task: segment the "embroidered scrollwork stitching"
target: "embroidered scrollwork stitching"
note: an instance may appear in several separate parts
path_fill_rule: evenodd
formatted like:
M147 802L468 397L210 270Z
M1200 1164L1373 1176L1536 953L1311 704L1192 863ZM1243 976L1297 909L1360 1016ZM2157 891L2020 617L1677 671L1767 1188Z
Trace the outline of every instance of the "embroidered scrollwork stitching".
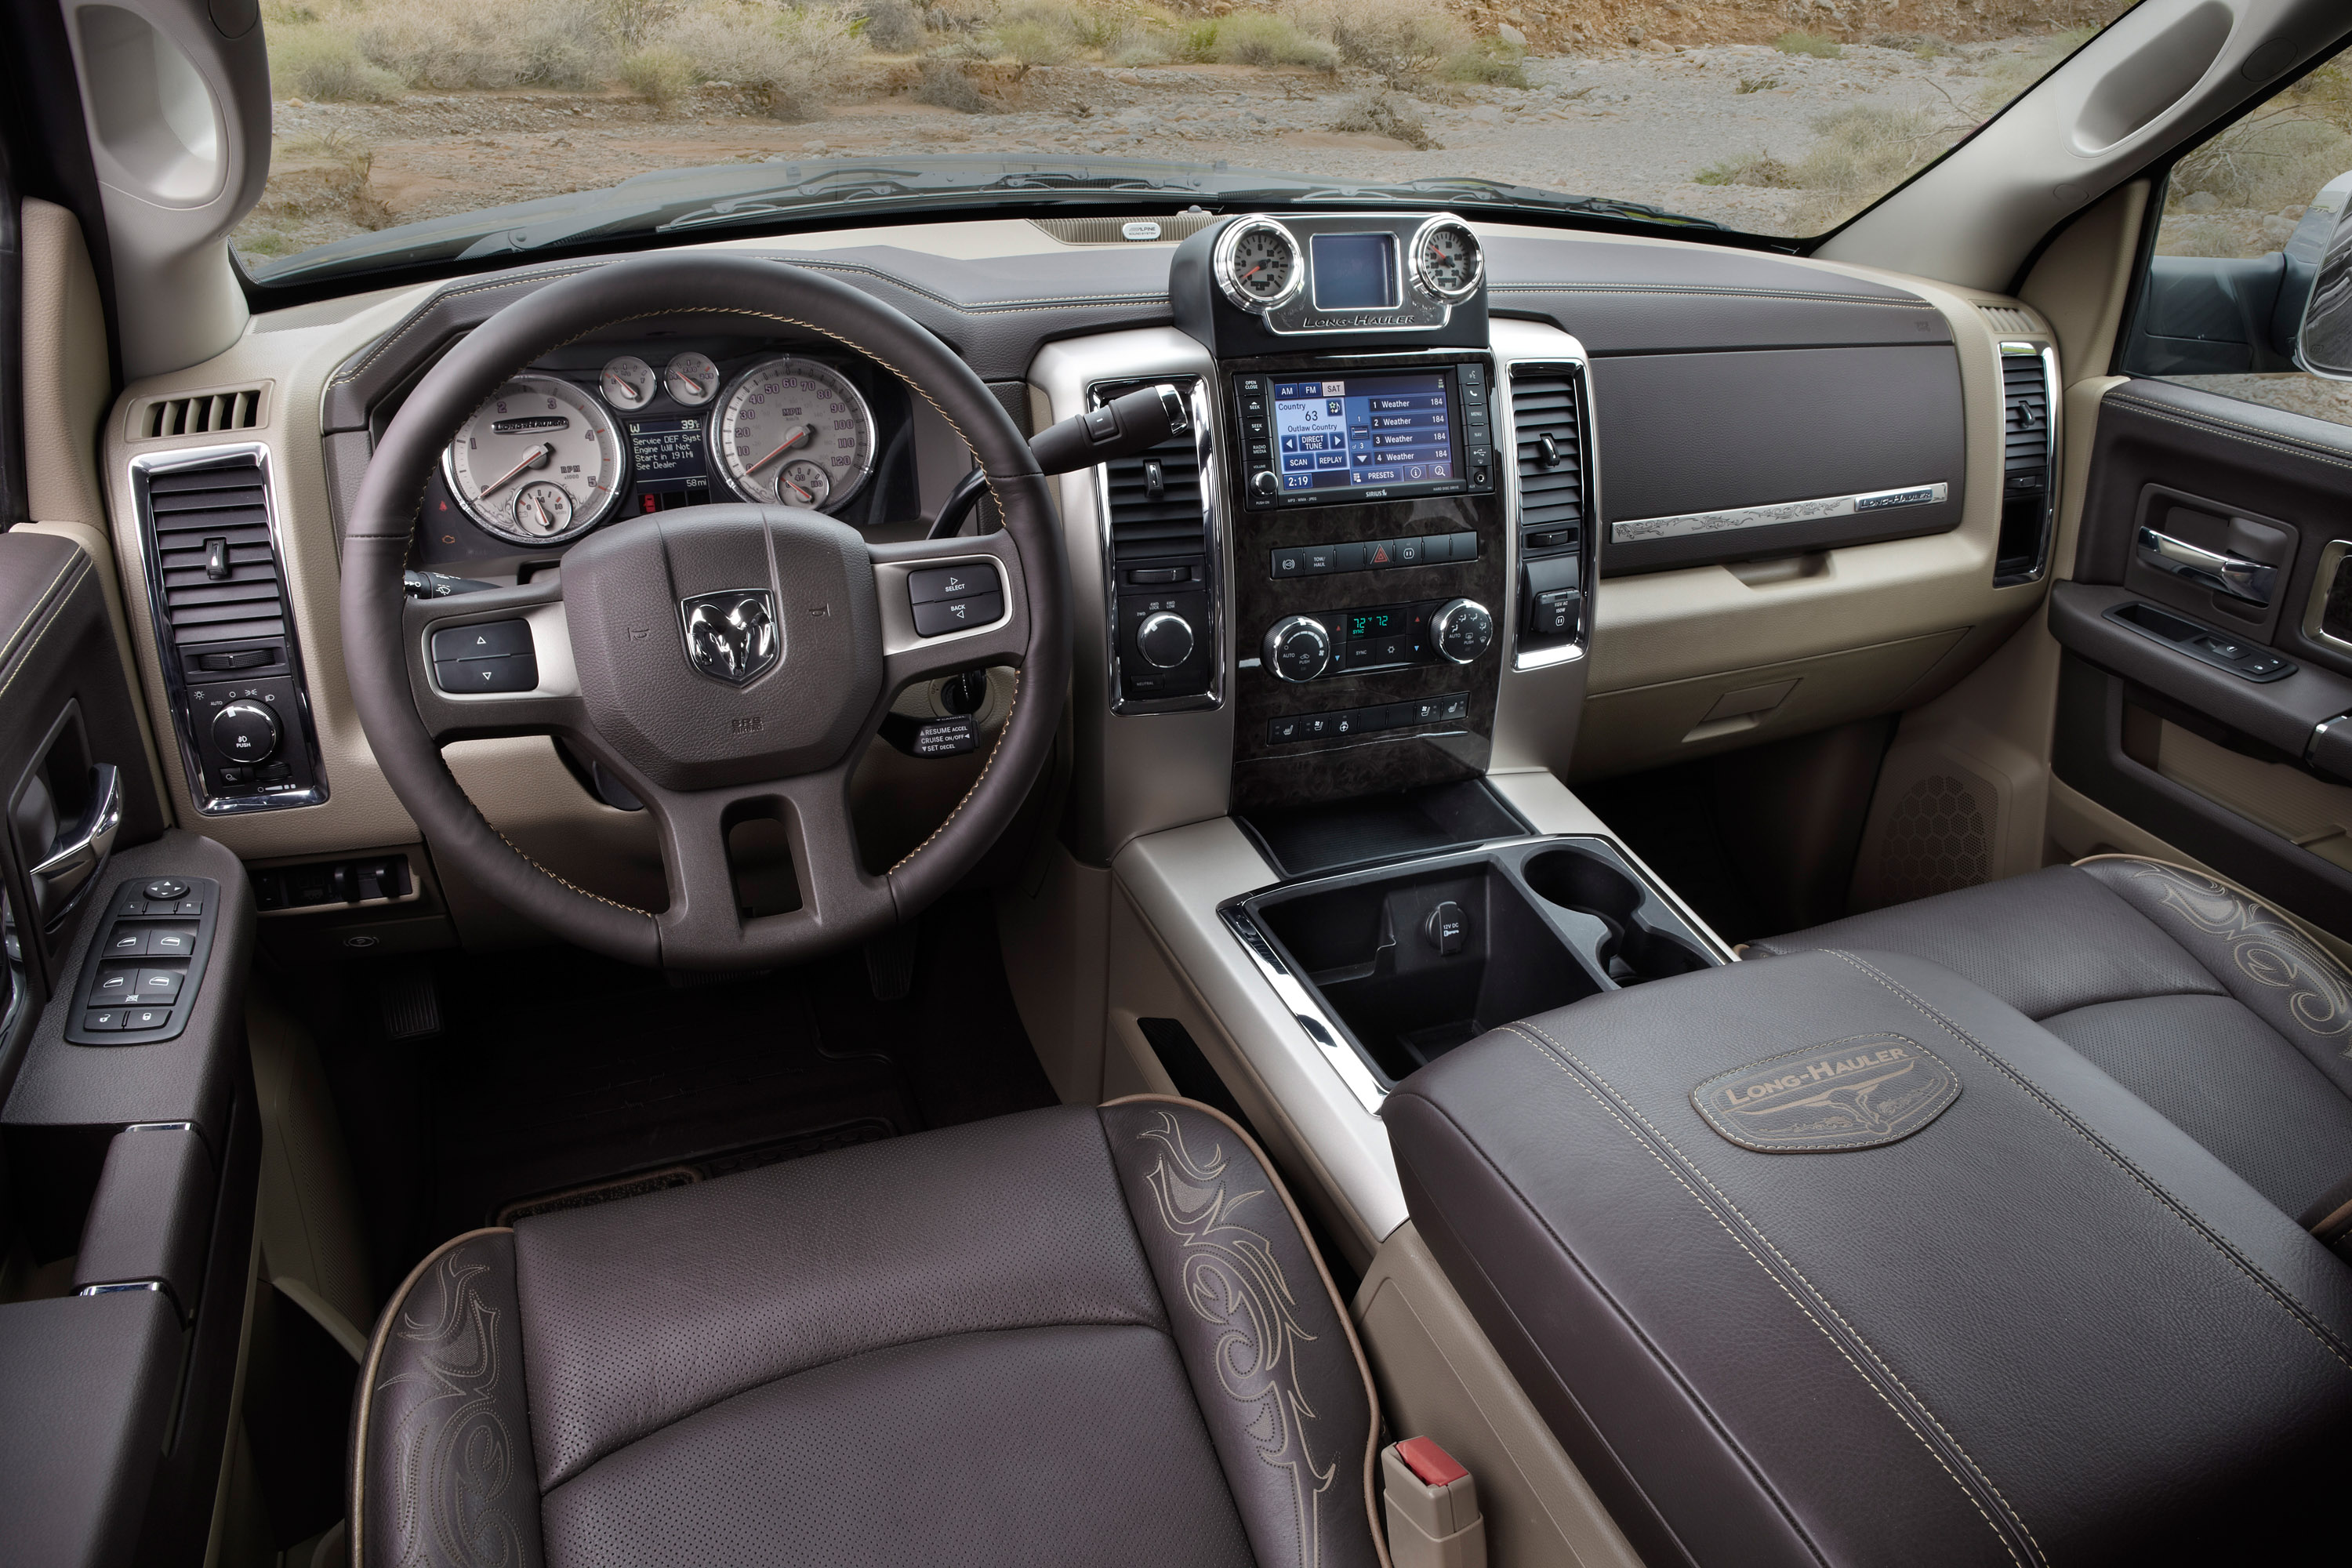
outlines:
M2237 972L2259 985L2285 993L2286 1008L2300 1026L2323 1038L2352 1037L2352 992L2339 965L2302 933L2220 882L2170 867L2146 864L2130 868L2131 879L2153 889L2164 906L2197 931L2223 943ZM2347 1039L2343 1054L2352 1058L2352 1039Z
M1300 1321L1298 1301L1269 1240L1234 1217L1248 1203L1271 1197L1264 1184L1234 1192L1222 1143L1199 1159L1186 1146L1182 1127L1174 1113L1160 1111L1155 1123L1136 1136L1160 1145L1162 1152L1146 1175L1162 1225L1180 1241L1184 1306L1218 1331L1213 1360L1221 1386L1238 1404L1257 1409L1244 1425L1262 1463L1286 1473L1291 1483L1304 1565L1320 1563L1320 1503L1339 1473L1337 1459L1318 1463L1308 1445L1309 1425L1318 1418L1303 1389L1298 1348L1318 1339Z
M403 1370L382 1378L374 1393L385 1405L404 1393L404 1405L386 1439L394 1459L387 1468L394 1485L389 1521L390 1561L401 1567L449 1564L470 1568L511 1568L525 1562L526 1547L511 1510L538 1504L531 1479L518 1475L518 1447L498 1408L504 1378L514 1374L499 1355L499 1308L484 1299L476 1282L490 1267L457 1248L437 1260L430 1277L438 1292L414 1290L404 1303L392 1336L411 1348L399 1359Z

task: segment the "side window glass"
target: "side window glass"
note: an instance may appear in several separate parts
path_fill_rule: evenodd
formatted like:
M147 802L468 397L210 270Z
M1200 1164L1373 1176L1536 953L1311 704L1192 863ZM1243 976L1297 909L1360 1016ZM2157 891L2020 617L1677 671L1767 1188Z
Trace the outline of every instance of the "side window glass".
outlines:
M2352 191L2352 56L2339 55L2178 160L2163 193L2163 210L2122 367L2125 374L2162 378L2244 401L2352 426L2352 384L2310 374L2297 353L2298 333L2322 259Z

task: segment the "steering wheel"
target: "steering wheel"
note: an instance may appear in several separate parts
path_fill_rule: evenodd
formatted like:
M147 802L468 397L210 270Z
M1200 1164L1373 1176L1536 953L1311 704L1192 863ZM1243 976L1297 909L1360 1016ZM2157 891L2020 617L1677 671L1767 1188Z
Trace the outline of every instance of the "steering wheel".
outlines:
M983 383L936 336L895 309L842 283L787 264L728 254L688 253L623 260L541 288L472 331L425 375L390 424L367 468L343 547L341 602L348 676L364 731L386 777L438 855L454 856L495 895L561 937L624 961L695 969L750 969L785 963L865 940L918 913L967 873L1010 823L1050 756L1070 673L1071 616L1066 564L1046 487L1028 446ZM570 548L559 574L513 588L411 602L402 579L427 480L454 432L509 379L557 347L618 323L709 317L823 338L883 365L947 421L975 455L1003 521L999 533L880 544L822 513L781 506L713 505L657 512L610 525ZM456 739L557 735L620 776L657 823L670 903L657 914L595 896L528 858L483 818L446 768L440 747ZM848 806L848 781L896 695L920 679L999 663L1017 668L1014 704L975 784L935 833L878 877L862 866ZM518 620L530 626L539 684L527 693L446 692L437 685L430 648L436 630ZM740 907L726 841L737 824L761 817L783 825L801 901L790 911L746 917ZM1003 616L987 624L923 637L910 605L910 574L940 566L1001 579Z

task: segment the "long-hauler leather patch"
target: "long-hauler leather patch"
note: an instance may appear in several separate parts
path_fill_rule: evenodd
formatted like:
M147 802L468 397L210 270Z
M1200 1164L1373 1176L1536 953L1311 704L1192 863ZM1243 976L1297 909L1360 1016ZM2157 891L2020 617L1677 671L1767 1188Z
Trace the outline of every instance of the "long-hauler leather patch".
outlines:
M1929 1124L1960 1096L1960 1079L1949 1065L1911 1039L1890 1033L1833 1041L1736 1068L1703 1081L1691 1093L1692 1103L1715 1131L1736 1145L1764 1152L1832 1152L1878 1147L1906 1138Z

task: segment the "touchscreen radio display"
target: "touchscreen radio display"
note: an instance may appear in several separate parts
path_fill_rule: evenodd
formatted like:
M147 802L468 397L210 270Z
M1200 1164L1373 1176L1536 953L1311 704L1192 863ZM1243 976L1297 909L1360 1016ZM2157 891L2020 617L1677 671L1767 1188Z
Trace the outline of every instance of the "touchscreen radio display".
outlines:
M1458 489L1457 451L1453 427L1450 377L1441 372L1314 381L1274 381L1272 402L1278 472L1282 494L1351 492L1430 485Z

